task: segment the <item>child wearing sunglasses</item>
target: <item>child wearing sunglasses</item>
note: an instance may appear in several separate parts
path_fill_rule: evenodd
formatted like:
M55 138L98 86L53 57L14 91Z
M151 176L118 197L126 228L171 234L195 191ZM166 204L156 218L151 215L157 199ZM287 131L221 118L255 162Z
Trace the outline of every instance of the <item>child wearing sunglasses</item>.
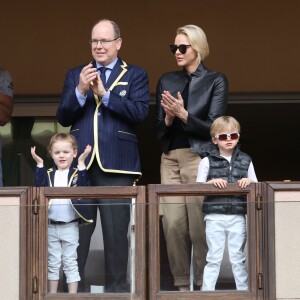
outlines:
M246 225L247 201L246 196L221 196L209 196L205 197L202 210L205 215L204 220L206 224L206 238L208 246L208 251L203 276L202 291L210 291L215 290L215 286L219 275L220 267L223 257L226 238L228 239L228 251L237 290L248 290L248 273L245 265L246 259L244 252L244 248L246 241ZM237 120L230 116L223 116L216 119L213 123L210 130L212 141L216 146L207 157L203 158L200 162L198 170L197 182L207 182L221 189L226 188L228 183L237 182L240 188L245 188L252 182L258 182L250 156L239 149L238 144L240 136L240 126Z

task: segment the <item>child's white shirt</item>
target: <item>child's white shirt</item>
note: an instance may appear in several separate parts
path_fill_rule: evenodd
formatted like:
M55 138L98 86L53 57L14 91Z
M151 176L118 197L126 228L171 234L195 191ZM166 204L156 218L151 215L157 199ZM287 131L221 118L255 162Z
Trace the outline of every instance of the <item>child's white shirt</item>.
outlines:
M206 157L202 159L201 160L198 167L198 172L196 182L207 182L207 178L210 166L208 157ZM252 161L251 161L250 165L249 165L247 177L248 178L253 182L257 182L258 181L255 173L254 167ZM228 160L229 164L231 161L231 156L227 157L228 156L221 156Z
M51 199L51 204L48 213L48 219L55 220L53 221L58 221L69 222L75 219L76 219L76 214L71 204L70 203L70 199ZM65 170L57 170L55 171L54 182L54 187L68 187L68 177L69 169Z

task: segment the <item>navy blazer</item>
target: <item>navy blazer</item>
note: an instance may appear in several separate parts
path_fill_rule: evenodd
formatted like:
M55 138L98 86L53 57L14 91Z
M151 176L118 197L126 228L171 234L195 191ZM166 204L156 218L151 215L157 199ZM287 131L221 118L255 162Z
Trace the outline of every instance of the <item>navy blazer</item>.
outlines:
M79 81L79 75L84 65L74 68L68 71L66 77L63 90L62 98L57 110L57 117L58 121L61 125L66 127L71 126L71 132L77 139L79 146L78 152L82 153L88 144L92 146L93 150L86 159L87 169L89 168L94 159L96 159L101 169L106 172L132 174L141 175L141 170L139 154L138 142L136 134L136 125L144 121L148 114L148 107L150 98L148 84L149 83L148 76L145 70L133 65L128 65L119 58L109 77L105 87L110 90L110 96L107 108L101 101L91 90L88 91L85 105L81 107L76 96L75 89L78 85ZM95 60L93 61L94 68L96 66Z
M50 187L54 187L54 181L55 173L57 169L56 167L48 169L47 171L45 167L40 168L36 166L34 176L34 180L35 186L40 187L44 187L48 186ZM79 171L78 169L74 168L70 168L68 175L68 187L85 186L89 186L88 174L87 174L86 170ZM80 202L80 199L74 198L69 201L78 216L82 222L88 224L93 222L92 218L91 218L89 210L88 211L87 206ZM49 202L49 208L51 203L51 199Z

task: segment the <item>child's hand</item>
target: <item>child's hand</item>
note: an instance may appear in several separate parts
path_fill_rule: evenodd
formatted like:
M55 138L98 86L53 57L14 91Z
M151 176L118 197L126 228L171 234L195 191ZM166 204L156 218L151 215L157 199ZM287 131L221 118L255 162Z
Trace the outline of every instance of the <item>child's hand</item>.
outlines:
M238 179L238 184L240 188L244 188L248 186L251 182L252 181L248 178L243 178L239 180Z
M33 158L36 162L38 167L43 167L44 163L43 165L43 159L37 155L35 151L36 151L36 147L34 146L32 147L31 148L31 153Z
M89 154L91 152L92 148L90 145L87 145L84 151L78 158L78 166L81 167L85 167L85 163L84 163L86 158Z
M218 179L213 179L208 182L211 183L216 187L221 188L226 188L228 182L225 180L220 178Z

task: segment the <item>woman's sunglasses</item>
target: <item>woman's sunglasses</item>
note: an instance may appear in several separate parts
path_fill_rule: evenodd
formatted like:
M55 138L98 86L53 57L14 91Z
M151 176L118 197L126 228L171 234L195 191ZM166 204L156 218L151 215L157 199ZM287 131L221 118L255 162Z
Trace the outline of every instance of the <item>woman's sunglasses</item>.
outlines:
M228 139L235 140L239 138L240 134L238 133L230 133L226 134L223 134L215 135L215 138L221 140L219 141L224 141Z
M187 50L187 48L191 46L192 45L189 45L181 44L177 46L178 45L172 44L174 45L170 45L170 48L171 52L175 54L177 50L178 49L181 54L185 54Z

